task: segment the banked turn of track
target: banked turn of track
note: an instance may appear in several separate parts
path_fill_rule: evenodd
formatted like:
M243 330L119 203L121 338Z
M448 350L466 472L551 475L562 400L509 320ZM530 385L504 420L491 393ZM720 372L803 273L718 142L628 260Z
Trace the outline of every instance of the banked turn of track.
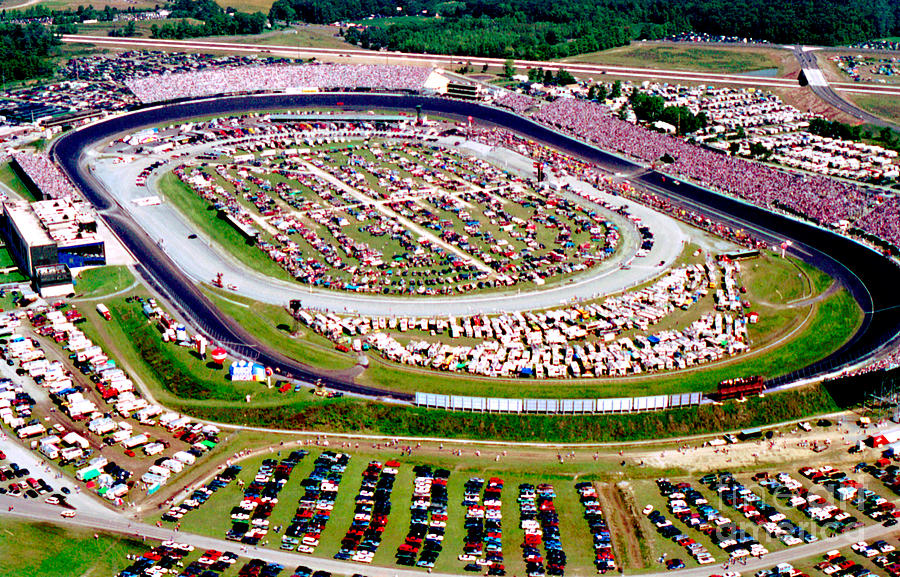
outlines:
M87 168L85 151L118 135L150 126L178 122L201 116L232 114L255 110L332 106L409 110L420 104L426 112L476 120L499 125L594 163L610 171L639 174L632 182L717 219L742 227L769 241L792 240L794 254L835 277L848 289L866 314L862 325L851 340L827 358L777 380L773 385L824 373L872 354L897 337L900 327L900 267L867 246L823 228L725 196L654 171L644 171L637 163L601 150L508 111L472 103L425 96L360 93L327 93L319 94L275 94L226 97L174 103L140 110L92 124L65 134L53 144L51 155L137 259L140 274L166 296L179 311L202 327L209 337L239 350L252 350L258 361L288 377L310 383L319 378L326 387L363 396L398 402L412 402L412 394L356 384L349 378L340 378L296 362L251 336L240 324L220 311L109 195Z

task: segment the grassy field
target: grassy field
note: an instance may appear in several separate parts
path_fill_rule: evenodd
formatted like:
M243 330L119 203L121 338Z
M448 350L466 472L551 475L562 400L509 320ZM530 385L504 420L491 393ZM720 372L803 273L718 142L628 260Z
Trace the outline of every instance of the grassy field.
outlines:
M5 268L15 266L15 261L10 252L5 248L0 248L0 268Z
M274 2L274 0L242 0L239 4L229 0L217 0L217 3L224 8L234 7L242 11L251 13L259 11L263 12L267 14Z
M125 364L139 379L151 389L153 395L158 401L185 409L198 405L210 406L247 404L247 396L254 405L264 406L286 402L286 395L299 395L293 392L283 393L260 382L233 382L227 379L228 373L227 366L220 367L198 357L194 350L163 342L155 324L148 323L138 303L127 303L124 296L108 299L105 303L110 309L113 320L109 322L102 320L93 308L83 308L82 313L90 319L83 329L89 338L104 345L112 357Z
M336 351L330 341L306 329L300 329L294 337L291 332L296 323L284 308L251 300L234 295L225 296L211 288L205 292L218 308L231 317L240 320L242 327L268 345L298 361L317 367L336 370L347 369L355 365L357 361L353 355Z
M660 45L640 43L634 43L628 46L570 57L563 61L570 62L582 62L615 65L657 68L669 68L707 72L738 73L774 68L783 69L783 54L773 50L738 47L732 48Z
M290 276L264 253L251 244L235 229L217 218L215 211L211 209L203 199L178 180L172 173L166 173L159 179L158 188L162 194L211 239L244 264L253 269L267 275L284 280L291 280Z
M98 298L125 289L134 283L134 277L126 266L105 266L83 270L76 279L76 294L78 298Z
M886 120L896 123L900 123L900 97L885 95L872 95L852 93L841 93L842 96L852 101L860 107Z
M370 433L392 436L417 436L520 441L577 442L606 442L660 439L738 429L804 418L814 415L833 412L840 409L830 395L818 387L748 399L745 403L727 403L723 405L707 405L692 409L675 409L662 412L619 415L573 416L510 415L452 412L390 405L347 398L315 402L300 399L273 406L190 404L184 409L196 417L234 423L246 426L261 426L309 431Z
M130 563L125 557L130 554L140 554L147 550L147 546L136 540L114 536L101 532L98 540L93 538L93 531L63 527L41 523L28 523L6 518L0 531L0 573L5 577L107 577L115 574Z
M33 194L15 172L8 161L0 166L0 181L24 199L32 202L36 200Z
M8 249L4 246L0 246L0 269L17 266L15 261ZM11 272L3 274L0 274L0 284L19 282L26 280L26 278L18 269Z
M257 35L201 37L196 40L203 41L228 42L259 45L261 53L267 46L330 48L359 50L360 48L346 42L338 34L339 28L322 25L302 24L289 27L283 27ZM125 22L99 22L92 24L82 24L78 26L78 33L84 35L106 36L112 30L124 28ZM141 21L135 23L136 36L142 38L150 38L153 21ZM242 3L237 9L246 12L254 12L258 10ZM229 52L226 50L215 50L203 49L202 52ZM176 50L173 48L161 47L160 50ZM277 56L290 56L280 52ZM268 14L268 6L262 11Z
M323 48L352 49L357 50L361 48L346 42L338 34L339 28L320 25L300 25L255 36L216 37L215 41L234 41L243 43L258 44L262 46L272 45ZM243 3L239 9L249 11Z
M392 509L382 543L376 553L374 565L395 566L394 554L406 535L410 517L409 507L414 483L413 465L425 464L434 467L445 467L451 471L448 484L448 525L444 541L445 547L435 566L435 571L461 574L465 565L456 558L462 553L464 508L461 503L464 485L469 478L498 476L504 480L502 513L504 520L503 545L506 569L520 575L524 570L520 549L524 534L518 525L517 491L520 483L552 483L556 491L555 505L560 512L561 540L573 574L587 574L591 572L592 555L591 539L574 486L577 481L607 479L617 476L616 464L607 460L601 461L547 465L539 472L534 471L533 464L526 458L509 458L495 464L488 455L474 463L467 458L451 456L448 451L437 455L398 458L401 464L391 497ZM343 477L331 517L321 537L315 556L333 557L350 524L363 470L373 458L383 463L397 450L384 451L366 447L350 451L352 456ZM230 525L229 511L241 500L241 491L235 482L216 493L196 511L188 513L181 521L181 530L222 538ZM287 526L292 518L298 500L304 492L301 483L311 470L320 450L314 448L292 473L280 496L270 520L271 526ZM239 478L248 483L252 480L263 458L279 458L279 454L268 454L245 460ZM267 548L278 548L281 534L269 533ZM285 448L279 453L282 459L291 449ZM154 522L161 516L156 514L147 521ZM659 471L644 471L650 475Z

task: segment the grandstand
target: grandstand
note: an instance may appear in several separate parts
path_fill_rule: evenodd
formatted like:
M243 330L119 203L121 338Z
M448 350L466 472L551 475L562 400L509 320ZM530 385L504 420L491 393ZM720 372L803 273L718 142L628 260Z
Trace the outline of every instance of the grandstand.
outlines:
M430 92L441 93L446 91L447 81L433 69L423 67L407 66L325 64L309 64L305 65L272 65L224 68L131 79L124 83L142 103L151 103L205 97L226 94L241 94L267 92L284 92L291 93L329 91L382 91L416 93Z
M45 199L68 198L74 195L74 190L69 182L46 155L26 152L15 152L12 156L11 166L23 182L37 199Z

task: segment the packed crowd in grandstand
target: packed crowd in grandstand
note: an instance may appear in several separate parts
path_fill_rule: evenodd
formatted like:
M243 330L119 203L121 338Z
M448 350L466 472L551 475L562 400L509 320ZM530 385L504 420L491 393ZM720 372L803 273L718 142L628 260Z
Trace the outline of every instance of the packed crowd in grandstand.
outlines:
M227 67L243 67L270 64L284 64L292 62L285 58L232 55L222 55L153 51L126 51L112 55L95 55L73 58L66 64L65 75L71 78L101 81L123 82L133 78L190 72Z
M215 95L223 93L223 87L228 87L228 92L286 91L293 89L311 88L332 90L344 88L351 89L421 91L431 71L425 67L334 64L310 64L306 65L267 65L259 67L234 67L171 75L167 78L146 77L127 80L126 84L142 102L148 103Z
M591 102L569 99L560 99L543 106L533 117L537 120L556 127L597 144L603 148L622 152L643 162L658 163L665 155L675 162L661 164L659 168L664 171L694 180L704 185L732 194L758 205L799 214L824 225L838 225L843 221L852 222L861 216L872 201L857 187L824 177L790 173L704 149L669 135L652 131L639 125L632 124L612 116L605 107ZM900 227L885 226L885 239L895 244L900 244Z
M27 152L16 152L12 156L17 165L42 193L47 198L71 198L75 193L74 189L69 181L59 170L47 155Z
M501 95L493 101L494 104L511 110L518 113L523 113L531 108L539 106L539 102L535 99L527 95L510 91L504 91Z

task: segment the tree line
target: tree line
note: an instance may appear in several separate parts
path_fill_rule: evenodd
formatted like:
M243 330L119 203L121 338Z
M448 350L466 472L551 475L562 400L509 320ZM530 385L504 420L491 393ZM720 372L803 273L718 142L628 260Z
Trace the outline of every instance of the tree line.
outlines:
M50 74L54 68L51 58L54 47L59 44L59 40L53 35L49 28L37 23L30 23L25 25L0 22L0 80L4 83L14 80L25 80Z
M320 23L357 21L369 26L362 28L351 27L344 31L345 40L365 48L511 58L559 58L623 45L634 39L657 39L683 31L743 37L780 43L799 43L837 45L900 34L900 2L889 0L798 0L786 3L778 0L561 0L550 2L539 0L397 0L276 0L268 14L271 21ZM371 17L406 16L389 20L366 20Z
M151 25L151 38L177 39L210 36L260 34L268 27L268 18L262 11L251 14L238 11L232 8L224 9L212 0L177 0L167 6L171 12L167 20L161 26L155 23ZM194 25L190 20L201 21Z

